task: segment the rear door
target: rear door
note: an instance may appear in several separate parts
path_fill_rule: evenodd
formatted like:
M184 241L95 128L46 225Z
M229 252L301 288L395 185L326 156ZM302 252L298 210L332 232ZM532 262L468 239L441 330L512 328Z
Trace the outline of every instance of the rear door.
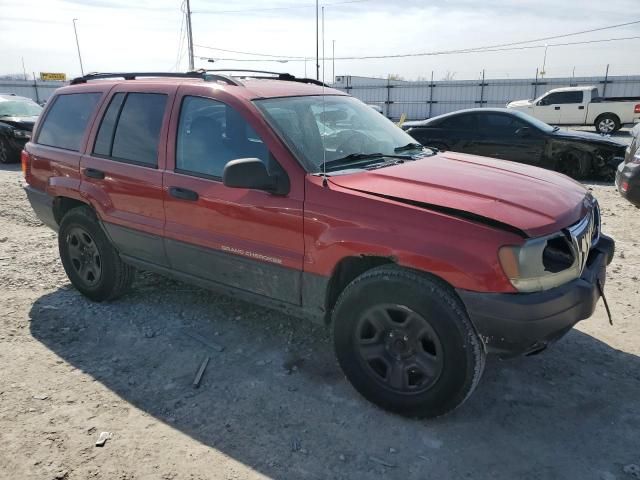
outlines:
M208 98L190 94L186 91L178 95L172 117L167 168L164 179L166 223L166 249L172 269L191 276L293 304L301 304L301 275L304 253L302 225L304 199L302 176L296 181L288 168L291 190L287 196L276 196L264 191L226 187L222 182L223 168L231 160L242 158L260 158L271 172L282 168L282 158L289 155L255 110L224 92L207 89Z
M97 210L109 235L121 254L166 267L167 261L162 238L164 226L162 171L165 165L165 146L161 139L165 138L169 120L169 111L177 85L143 85L136 83L134 90L128 85L119 85L112 90L100 113L100 121L95 124L87 152L81 162L82 190Z
M495 112L477 113L478 125L478 133L476 153L483 156L502 159L535 165L540 163L545 143L544 137L538 130L511 114Z

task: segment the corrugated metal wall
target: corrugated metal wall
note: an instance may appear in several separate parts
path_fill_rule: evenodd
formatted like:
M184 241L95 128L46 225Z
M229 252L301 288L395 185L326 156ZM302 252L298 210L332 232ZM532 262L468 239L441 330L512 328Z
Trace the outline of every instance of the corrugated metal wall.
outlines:
M483 107L504 107L509 101L536 98L552 88L575 86L597 86L601 95L612 96L640 96L640 76L587 77L530 79L488 79L484 80L428 81L413 82L346 76L338 76L333 86L352 95L369 104L379 105L387 116L394 119L399 119L403 113L407 113L407 119L423 119L461 109Z
M65 85L67 82L43 81L7 80L0 80L0 93L13 93L17 95L30 98L39 103L47 101L56 89Z

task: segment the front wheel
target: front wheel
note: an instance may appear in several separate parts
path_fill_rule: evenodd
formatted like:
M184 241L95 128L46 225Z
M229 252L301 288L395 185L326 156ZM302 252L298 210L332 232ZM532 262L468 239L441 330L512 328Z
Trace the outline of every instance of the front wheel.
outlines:
M340 296L332 315L334 344L339 363L349 381L367 399L385 409L410 417L436 417L449 412L462 404L471 394L477 385L484 369L485 353L480 340L467 315L461 302L450 287L434 277L392 266L384 266L366 272L349 284Z
M122 262L118 253L111 243L99 224L92 210L87 207L78 207L69 211L63 218L60 224L58 240L60 257L67 275L74 287L93 301L100 301L116 299L127 291L133 281L135 270L130 266Z

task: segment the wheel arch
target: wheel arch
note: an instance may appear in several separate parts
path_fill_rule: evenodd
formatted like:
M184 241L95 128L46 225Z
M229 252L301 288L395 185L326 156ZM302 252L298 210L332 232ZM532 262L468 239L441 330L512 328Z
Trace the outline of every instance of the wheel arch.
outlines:
M58 196L54 198L52 207L55 221L59 225L67 212L74 208L79 207L87 207L95 213L94 208L88 203L74 198L63 196Z

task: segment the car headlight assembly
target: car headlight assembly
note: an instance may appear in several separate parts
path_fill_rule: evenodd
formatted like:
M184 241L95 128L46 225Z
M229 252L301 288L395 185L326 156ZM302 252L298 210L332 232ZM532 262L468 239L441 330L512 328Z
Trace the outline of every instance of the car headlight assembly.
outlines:
M561 233L550 236L533 239L528 241L522 246L504 246L499 251L499 258L502 268L512 284L519 292L535 292L550 289L562 285L579 277L582 272L582 267L570 238Z
M26 130L24 130L14 129L12 133L15 138L24 139L30 139L31 137L31 132Z

